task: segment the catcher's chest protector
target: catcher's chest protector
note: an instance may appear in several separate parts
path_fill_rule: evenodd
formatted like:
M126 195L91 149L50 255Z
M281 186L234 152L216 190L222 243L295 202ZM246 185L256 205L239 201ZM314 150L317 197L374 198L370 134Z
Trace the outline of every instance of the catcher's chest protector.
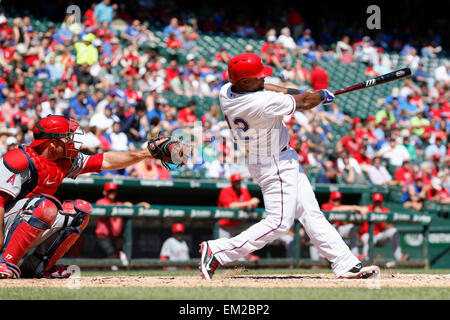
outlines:
M57 162L50 161L44 157L36 153L34 149L24 145L24 150L29 157L32 163L31 165L35 166L37 174L37 182L36 186L30 193L25 196L26 198L43 193L51 195L54 195L61 184L68 171L70 167L70 159L64 159L56 161Z

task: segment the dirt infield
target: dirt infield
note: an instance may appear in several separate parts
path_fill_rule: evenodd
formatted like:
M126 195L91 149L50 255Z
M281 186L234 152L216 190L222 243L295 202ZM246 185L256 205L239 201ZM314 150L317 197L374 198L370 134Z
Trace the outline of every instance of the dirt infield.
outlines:
M383 272L377 279L338 280L331 274L312 274L302 275L297 274L263 275L245 275L245 272L233 270L223 274L210 281L203 281L197 276L105 276L83 277L79 280L75 279L33 279L1 280L1 288L8 288L22 287L61 288L67 287L69 283L73 285L78 280L80 287L91 287L95 288L104 287L231 287L264 288L294 288L298 287L311 288L337 288L341 287L364 288L370 287L385 288L398 288L431 287L450 288L450 274L406 274Z

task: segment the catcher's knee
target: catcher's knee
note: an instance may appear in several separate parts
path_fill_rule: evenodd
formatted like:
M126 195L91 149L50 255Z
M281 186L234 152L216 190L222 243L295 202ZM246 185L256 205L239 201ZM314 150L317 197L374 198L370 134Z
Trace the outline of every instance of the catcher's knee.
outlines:
M55 266L56 262L70 249L79 237L81 233L86 227L89 221L89 216L92 211L92 207L90 203L83 200L78 199L63 202L62 208L58 213L66 217L63 227L49 238L35 250L33 254L27 257L21 267L23 276L29 278L41 278L50 270Z
M58 213L58 210L61 209L61 204L56 199L52 199L45 197L35 203L34 208L30 208L32 214L29 220L28 219L28 224L39 229L49 229L54 223Z

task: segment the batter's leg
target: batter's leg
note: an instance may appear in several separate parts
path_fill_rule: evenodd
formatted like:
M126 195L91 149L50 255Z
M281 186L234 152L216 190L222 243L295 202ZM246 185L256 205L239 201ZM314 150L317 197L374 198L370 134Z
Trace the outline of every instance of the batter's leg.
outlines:
M298 177L296 173L298 169L293 166L291 161L285 160L277 163L268 170L272 170L265 181L262 190L267 217L263 219L238 235L229 239L220 239L208 241L208 244L214 256L222 265L239 259L275 240L289 231L294 221L298 192Z
M312 242L323 256L330 262L334 273L338 278L360 262L356 256L352 254L349 248L345 243L335 228L330 224L321 211L310 183L306 175L302 172L298 172L298 196L296 216L304 227Z

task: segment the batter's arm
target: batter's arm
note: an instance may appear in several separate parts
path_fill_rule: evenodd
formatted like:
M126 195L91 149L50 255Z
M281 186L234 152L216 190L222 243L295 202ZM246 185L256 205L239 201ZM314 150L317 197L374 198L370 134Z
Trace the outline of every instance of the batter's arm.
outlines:
M294 89L290 89L267 83L268 84L264 84L264 89L276 92L280 92L286 94L290 94L294 99L296 103L296 110L308 110L313 108L317 106L322 103L327 104L334 102L334 95L327 90L321 90L313 92L306 91L302 93L300 90ZM290 93L294 90L296 90L300 93L296 94Z

